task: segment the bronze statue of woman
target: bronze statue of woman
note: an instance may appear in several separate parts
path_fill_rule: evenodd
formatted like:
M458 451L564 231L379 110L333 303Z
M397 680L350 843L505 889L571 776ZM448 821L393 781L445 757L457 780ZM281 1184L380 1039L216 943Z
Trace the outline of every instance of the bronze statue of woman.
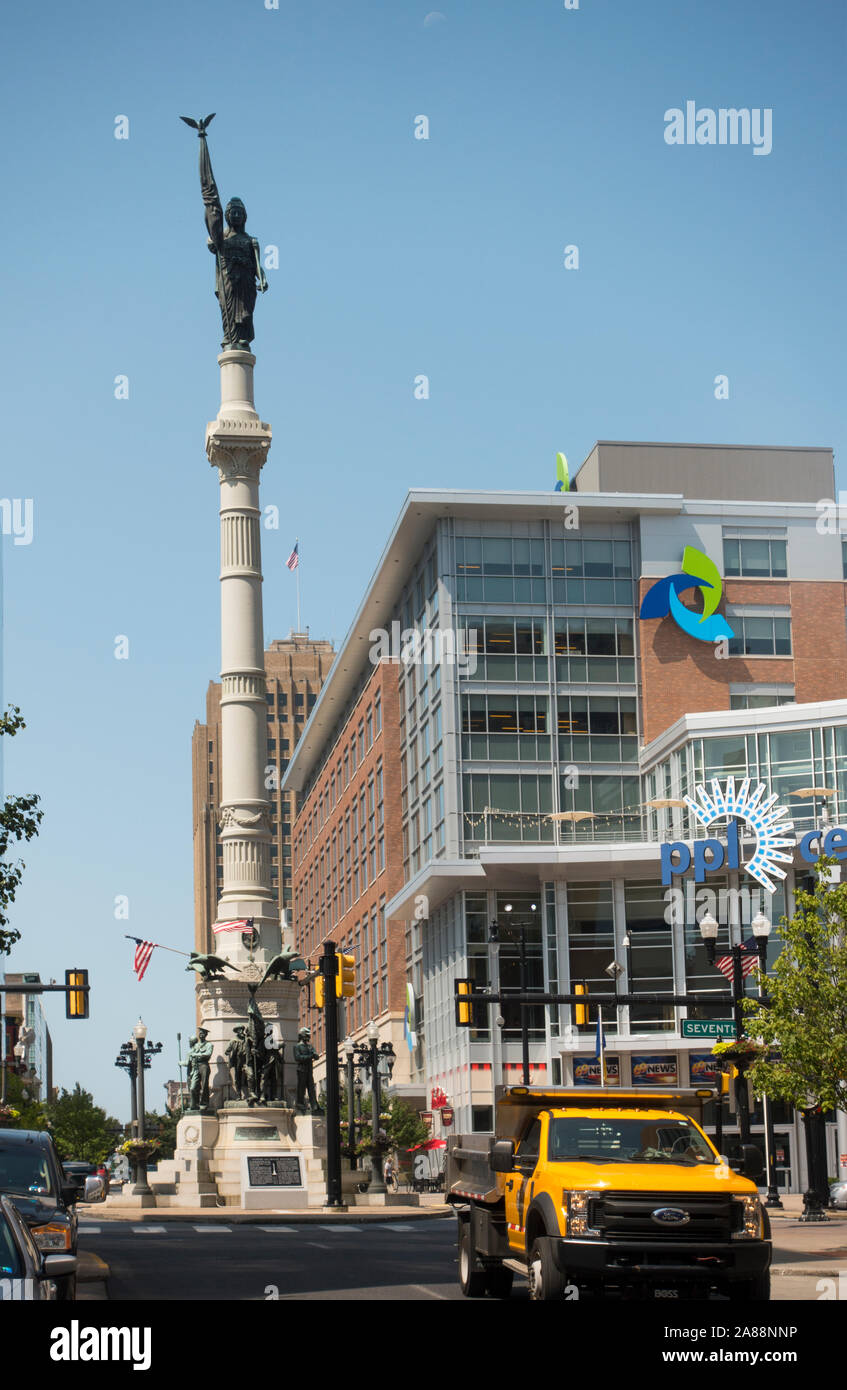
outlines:
M205 132L213 114L198 122L184 116L180 119L197 130L200 141L199 169L209 249L216 257L216 280L215 293L220 305L224 334L223 349L240 349L249 351L254 336L253 315L257 291L264 292L269 288L261 262L259 242L245 233L247 214L241 198L231 198L224 211L213 175Z

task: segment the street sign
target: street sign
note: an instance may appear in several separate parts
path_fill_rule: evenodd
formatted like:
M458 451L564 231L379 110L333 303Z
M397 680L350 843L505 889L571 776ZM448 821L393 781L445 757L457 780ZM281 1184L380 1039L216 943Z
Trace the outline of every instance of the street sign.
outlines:
M731 1020L693 1020L687 1019L682 1021L682 1037L687 1038L701 1038L710 1037L719 1038L735 1036L735 1023Z

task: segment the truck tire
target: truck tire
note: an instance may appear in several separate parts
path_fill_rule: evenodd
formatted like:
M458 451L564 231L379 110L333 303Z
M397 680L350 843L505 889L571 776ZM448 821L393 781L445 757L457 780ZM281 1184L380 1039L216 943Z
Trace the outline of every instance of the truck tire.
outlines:
M474 1252L471 1242L470 1221L461 1221L459 1227L458 1252L459 1281L463 1296L471 1298L479 1298L484 1296L486 1291L486 1278L485 1271L474 1269Z
M557 1268L553 1256L553 1245L550 1237L537 1237L533 1243L530 1251L528 1268L530 1299L534 1301L563 1301L567 1277Z
M771 1301L771 1284L770 1269L750 1280L740 1281L730 1284L727 1289L729 1300L733 1302L762 1301Z
M500 1265L498 1266L489 1266L485 1273L485 1282L486 1292L492 1297L498 1299L508 1299L511 1294L514 1276L511 1270Z

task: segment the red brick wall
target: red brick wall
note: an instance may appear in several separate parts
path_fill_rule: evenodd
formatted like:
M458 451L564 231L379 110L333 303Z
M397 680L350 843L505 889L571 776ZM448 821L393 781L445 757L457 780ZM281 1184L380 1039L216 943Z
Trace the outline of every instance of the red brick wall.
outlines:
M724 585L728 603L785 606L791 607L793 656L789 658L765 657L736 657L717 659L713 644L701 643L685 634L671 618L638 622L640 644L643 742L650 742L684 714L730 709L730 683L794 684L797 702L843 698L847 687L847 630L845 626L845 585L839 582L726 580ZM679 597L686 606L700 611L700 597L685 593ZM641 578L638 604L654 580Z
M294 928L298 947L315 965L325 940L357 945L360 938L355 929L380 901L389 899L403 886L400 762L400 707L396 664L384 662L376 666L340 734L325 765L299 810L293 829ZM345 912L334 912L328 852L332 835L344 821L381 758L383 773L385 867ZM378 692L382 700L382 727L311 841L305 831L322 793L324 797L344 753ZM402 923L387 923L389 1011L402 1012L405 1005L405 929ZM321 1052L323 1018L311 1006L313 991L301 993L301 1024L313 1028L313 1044ZM363 976L357 951L357 992L361 991ZM326 856L323 882L319 879L321 852ZM318 880L316 892L309 885L313 868ZM320 909L326 908L325 928Z

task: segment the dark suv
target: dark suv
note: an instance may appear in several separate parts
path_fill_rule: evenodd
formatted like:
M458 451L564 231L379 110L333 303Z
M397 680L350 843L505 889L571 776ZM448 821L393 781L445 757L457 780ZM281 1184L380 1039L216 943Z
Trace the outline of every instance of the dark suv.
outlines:
M106 1195L100 1178L85 1178L83 1186L67 1181L51 1137L47 1132L11 1130L0 1130L0 1193L9 1196L26 1222L39 1249L46 1254L59 1253L77 1254L77 1217L75 1205L79 1199L100 1200ZM72 1300L75 1296L75 1274L56 1281L59 1300Z

